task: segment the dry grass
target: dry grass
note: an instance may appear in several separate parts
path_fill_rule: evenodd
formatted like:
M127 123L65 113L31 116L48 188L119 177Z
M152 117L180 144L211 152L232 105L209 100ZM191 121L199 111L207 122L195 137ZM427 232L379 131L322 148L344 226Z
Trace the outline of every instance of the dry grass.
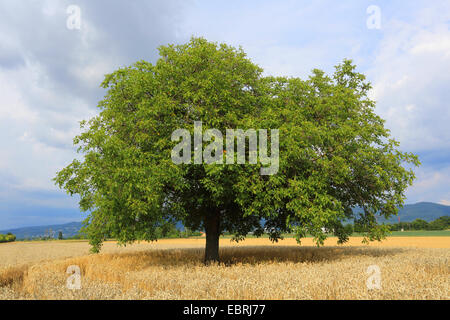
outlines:
M447 237L436 238L433 244L442 248L416 248L424 244L420 238L389 238L387 242L364 246L354 239L346 246L336 246L330 240L327 247L293 246L294 240L287 239L275 245L267 243L267 239L249 239L238 245L222 239L221 257L223 264L207 266L202 265L204 239L166 240L153 244L144 243L124 248L118 248L112 243L107 243L101 255L86 255L87 243L80 242L30 243L16 243L20 246L0 247L0 299L224 299L449 299L450 269L449 265L450 251ZM79 265L82 275L82 290L70 290L66 288L67 270L68 265ZM366 288L367 266L376 264L381 268L381 289L370 290ZM2 258L4 253L14 248L15 256L28 246L34 249L34 255L26 253L20 264L12 265L15 260L11 257ZM46 244L55 252L38 255L37 249L50 251ZM50 261L36 263L43 258ZM404 247L397 247L402 243Z

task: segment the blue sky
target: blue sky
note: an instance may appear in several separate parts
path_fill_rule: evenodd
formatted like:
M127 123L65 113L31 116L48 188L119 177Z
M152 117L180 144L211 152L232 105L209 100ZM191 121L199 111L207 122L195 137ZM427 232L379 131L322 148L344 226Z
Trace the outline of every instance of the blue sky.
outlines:
M407 203L430 201L450 205L450 110L448 106L450 99L450 1L211 1L85 1L70 0L14 1L0 0L0 229L80 220L84 217L77 208L77 201L55 187L51 180L56 172L77 156L71 140L79 131L79 121L93 116L98 112L96 106L105 92L98 87L105 74L141 59L154 62L157 57L156 47L164 44L185 42L193 35L205 37L210 40L243 47L250 58L265 70L265 74L307 77L314 67L331 73L334 66L346 58L351 58L374 85L370 96L377 101L377 113L387 120L386 125L401 144L401 149L418 154L423 165L417 170L417 181L407 192ZM80 29L67 29L68 5L77 5L80 9ZM372 18L373 11L367 11L370 6L377 6L380 14L380 28L367 28L367 20Z

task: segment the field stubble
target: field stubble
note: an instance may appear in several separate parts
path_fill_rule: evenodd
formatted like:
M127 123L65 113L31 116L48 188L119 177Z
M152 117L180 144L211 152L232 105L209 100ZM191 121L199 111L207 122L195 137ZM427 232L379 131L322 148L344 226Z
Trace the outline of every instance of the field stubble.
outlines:
M35 256L30 255L18 265L11 256L0 263L0 299L449 299L450 269L449 263L450 251L447 244L448 240L444 238L444 245L440 248L421 248L382 246L355 246L351 244L344 246L336 246L332 243L325 247L295 246L286 240L272 246L261 238L235 245L224 241L221 251L221 264L204 266L202 262L204 240L186 241L161 241L155 244L141 244L124 248L117 248L110 243L105 245L104 253L96 255L82 255L88 244L64 242L49 244L48 251L56 246L58 254L42 253L41 257L52 257L47 261L38 262L39 256L34 246ZM72 291L66 287L67 267L75 264L81 268L82 289ZM381 273L381 288L369 290L365 284L369 276L366 272L370 264L379 266ZM40 244L39 249L44 250L46 245ZM72 247L72 256L67 257Z

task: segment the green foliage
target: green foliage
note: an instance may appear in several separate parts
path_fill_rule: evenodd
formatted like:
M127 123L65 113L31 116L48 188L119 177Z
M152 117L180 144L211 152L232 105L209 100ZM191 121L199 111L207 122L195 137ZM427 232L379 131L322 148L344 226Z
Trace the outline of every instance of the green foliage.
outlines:
M450 216L443 216L429 223L427 230L444 230L450 228Z
M412 228L415 230L426 230L428 227L428 222L424 220L417 218L419 219L415 219L412 223Z
M60 230L58 233L58 240L62 240L63 238L63 234Z
M389 227L391 231L412 230L445 230L450 228L450 216L443 216L429 223L426 221L421 219L417 219L412 222L402 222L394 224L390 224Z
M420 165L416 155L399 151L397 142L391 138L383 120L374 113L375 103L366 96L371 86L348 59L338 66L331 77L316 68L308 79L263 76L261 68L252 63L241 49L209 42L201 38L193 38L186 44L159 47L160 59L154 64L141 61L106 76L101 86L108 91L99 105L100 115L81 123L82 133L73 140L84 159L74 161L56 175L55 182L69 193L80 195L80 209L90 212L83 229L89 237L94 252L98 252L104 240L111 236L124 244L139 240L154 240L162 236L165 224L180 220L189 230L198 231L205 229L207 219L212 215L220 216L220 233L231 232L237 241L251 232L258 236L267 231L273 241L280 239L282 233L295 232L298 241L308 233L313 235L318 245L323 244L329 229L345 243L351 229L341 222L352 218L367 240L378 240L385 236L388 227L376 223L376 214L387 218L397 213L405 198L404 192L414 179L413 170L404 168L404 164ZM260 165L174 164L171 160L171 151L175 143L170 140L175 129L188 129L193 136L193 121L202 121L203 130L215 128L223 132L227 129L280 129L280 161L278 173L269 177L260 175ZM358 206L364 209L362 213L354 214L351 209Z
M6 235L2 234L0 234L0 243L9 242L14 242L16 240L16 236L11 233L7 233Z
M192 230L186 227L184 231L181 231L177 229L175 224L173 223L168 223L161 227L157 227L155 232L158 239L161 238L187 238L195 236L201 236L202 234L201 232Z
M81 229L78 233L72 236L66 238L64 239L75 240L81 240L88 239L88 235L86 234L85 234Z

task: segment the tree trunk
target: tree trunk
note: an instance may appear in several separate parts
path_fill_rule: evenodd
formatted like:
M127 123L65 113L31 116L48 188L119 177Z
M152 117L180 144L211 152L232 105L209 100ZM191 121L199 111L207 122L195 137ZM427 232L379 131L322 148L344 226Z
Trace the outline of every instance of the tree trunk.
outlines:
M217 211L209 214L205 217L206 246L205 249L205 256L204 260L205 264L209 264L211 262L219 262L219 247L220 225L220 213Z

